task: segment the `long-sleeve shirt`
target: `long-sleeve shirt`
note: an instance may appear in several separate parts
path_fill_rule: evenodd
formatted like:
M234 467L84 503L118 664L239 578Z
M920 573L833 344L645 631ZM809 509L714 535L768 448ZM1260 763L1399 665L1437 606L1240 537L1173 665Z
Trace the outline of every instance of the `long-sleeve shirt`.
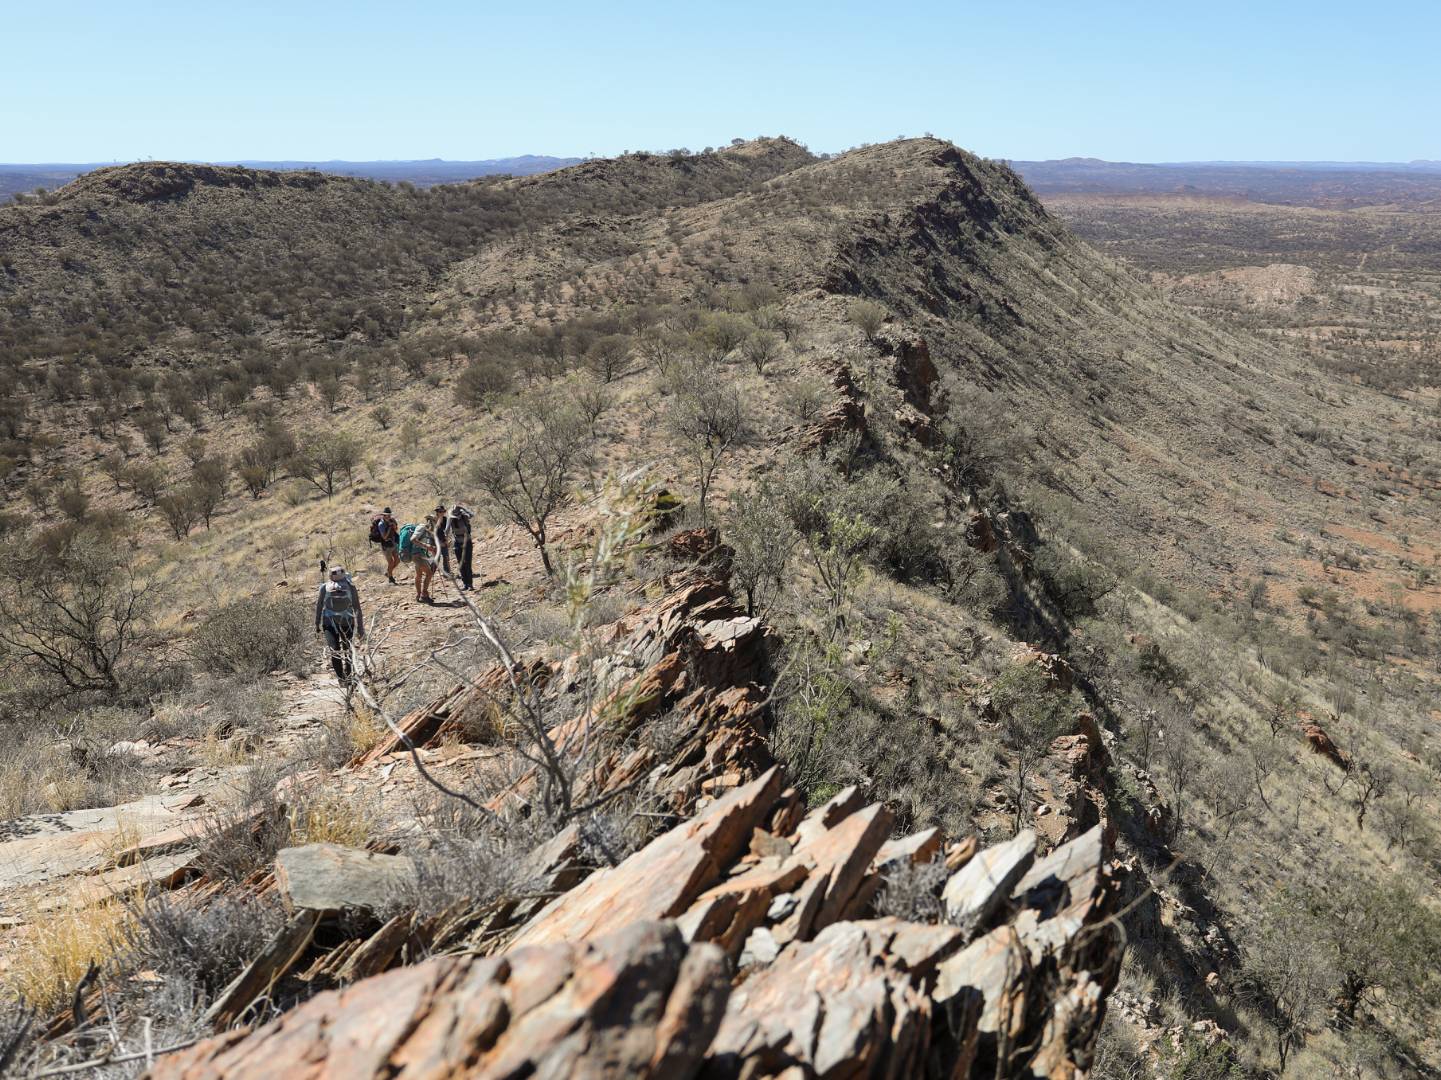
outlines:
M353 617L357 634L364 635L363 614L358 591L353 582L348 579L340 586L349 592L349 607L327 611L327 590L332 583L328 582L322 583L319 589L315 606L315 624L318 630L322 625L325 618L336 619Z

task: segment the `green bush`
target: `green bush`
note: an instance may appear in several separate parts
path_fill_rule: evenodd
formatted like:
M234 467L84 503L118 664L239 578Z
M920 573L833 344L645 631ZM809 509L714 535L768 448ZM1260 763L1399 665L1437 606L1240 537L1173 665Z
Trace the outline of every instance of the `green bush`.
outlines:
M190 654L195 663L207 673L216 675L237 674L260 675L283 668L295 666L310 630L310 613L294 599L255 596L222 606L206 617L190 640Z

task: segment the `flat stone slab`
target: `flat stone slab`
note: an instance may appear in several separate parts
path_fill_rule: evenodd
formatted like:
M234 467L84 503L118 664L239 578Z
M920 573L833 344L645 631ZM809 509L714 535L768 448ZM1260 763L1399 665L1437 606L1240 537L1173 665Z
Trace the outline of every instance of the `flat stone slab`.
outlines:
M408 857L381 854L332 844L321 843L283 849L276 856L276 881L294 908L315 911L383 910L392 903L396 891L414 878L414 865Z
M100 868L113 852L171 827L190 816L185 805L193 796L170 793L152 796L117 806L32 815L0 824L0 889L11 889Z

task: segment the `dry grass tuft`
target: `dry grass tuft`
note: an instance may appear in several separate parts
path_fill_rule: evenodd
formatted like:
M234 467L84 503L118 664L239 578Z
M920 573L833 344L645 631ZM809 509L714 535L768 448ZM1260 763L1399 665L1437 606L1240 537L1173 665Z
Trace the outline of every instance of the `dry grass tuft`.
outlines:
M363 847L376 829L379 820L377 810L370 801L356 795L335 791L319 791L293 804L288 813L290 832L289 843L296 846L313 843L330 843L354 847Z
M63 1007L92 963L98 968L105 968L123 946L133 915L121 899L112 899L94 905L31 913L3 976L4 987L46 1015Z

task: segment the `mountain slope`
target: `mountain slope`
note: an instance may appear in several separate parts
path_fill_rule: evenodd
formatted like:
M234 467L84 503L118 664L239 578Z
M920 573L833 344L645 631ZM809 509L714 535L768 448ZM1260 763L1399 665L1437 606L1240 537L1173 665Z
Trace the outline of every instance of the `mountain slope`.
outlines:
M635 155L533 177L411 192L333 178L164 165L94 174L49 202L0 209L12 398L8 500L59 545L95 517L174 591L155 649L181 654L230 598L216 584L306 605L296 559L356 565L403 642L378 666L376 694L418 694L409 673L387 692L382 675L446 642L452 619L385 587L362 540L370 511L475 500L495 471L475 468L519 446L584 443L557 471L558 509L544 532L567 584L548 579L520 522L490 498L479 575L528 663L544 664L619 640L635 598L669 588L674 559L714 559L781 632L766 741L812 806L864 785L898 827L1004 840L1028 823L1051 849L1094 827L1117 836L1127 899L1126 1017L1109 1051L1133 1028L1146 1068L1175 1065L1158 1032L1219 1068L1269 1069L1271 1005L1258 996L1270 945L1326 955L1314 985L1344 990L1333 1025L1313 993L1301 1030L1319 1060L1346 1061L1354 1029L1389 1047L1389 1060L1436 1060L1426 975L1392 957L1361 972L1329 897L1344 895L1358 912L1407 910L1424 932L1437 881L1435 675L1428 652L1437 585L1417 572L1436 526L1430 448L1407 427L1411 405L1329 380L1284 346L1213 324L1075 238L1006 167L925 138L875 146L819 162L788 140L762 140L705 156ZM613 577L584 570L618 518L610 478L638 475L680 496L687 516L614 557ZM470 740L453 767L487 799L523 798L534 829L566 825L486 763L523 725L435 726L445 695L415 713L439 742ZM201 522L173 516L177 498L233 468L232 454L271 447L278 456L248 495L231 489ZM674 733L680 697L604 751L641 763ZM342 769L338 785L387 784L404 757ZM596 826L602 844L654 826L642 809ZM321 484L315 458L345 435L354 454ZM917 910L937 911L939 879L905 880ZM684 688L704 669L694 657L664 668ZM140 690L123 708L163 710L157 691ZM734 612L695 632L724 643ZM636 663L624 650L597 663L612 675ZM574 674L548 686L573 710Z

